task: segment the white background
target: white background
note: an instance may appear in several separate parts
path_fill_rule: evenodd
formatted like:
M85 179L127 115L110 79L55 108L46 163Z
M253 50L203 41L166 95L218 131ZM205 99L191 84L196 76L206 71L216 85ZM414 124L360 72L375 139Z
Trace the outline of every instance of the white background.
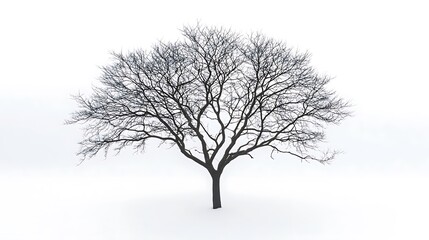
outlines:
M88 239L92 240L127 239L415 239L429 239L428 148L429 141L428 78L429 35L427 29L429 18L425 1L272 1L100 1L6 1L0 3L0 239L13 240ZM286 42L292 47L312 53L312 63L320 72L334 77L331 87L353 104L354 115L339 125L327 128L327 146L344 151L329 165L303 163L287 156L278 156L272 161L267 152L258 152L253 160L244 158L230 165L222 179L223 209L211 210L210 179L204 169L185 159L174 149L151 147L142 154L126 151L117 156L98 156L78 166L79 158L75 156L82 133L80 126L67 126L63 123L77 107L70 96L79 92L89 93L101 72L98 67L109 63L111 51L127 51L139 48L148 49L159 40L174 40L180 37L180 28L185 24L194 24L198 21L205 25L224 26L245 34L255 30Z

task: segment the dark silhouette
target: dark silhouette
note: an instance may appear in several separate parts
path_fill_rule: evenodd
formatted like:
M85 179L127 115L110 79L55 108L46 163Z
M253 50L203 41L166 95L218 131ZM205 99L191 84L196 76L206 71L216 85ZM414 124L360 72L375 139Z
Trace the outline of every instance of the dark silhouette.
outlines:
M324 139L324 127L330 123L338 123L348 115L348 104L336 96L335 92L326 89L329 78L317 74L309 64L309 54L297 52L289 48L282 42L271 39L259 34L242 36L225 29L198 26L192 27L185 27L182 31L184 39L173 43L158 43L149 51L138 50L126 54L113 52L114 62L102 68L101 87L94 88L94 94L88 98L80 95L75 98L80 107L68 123L86 123L85 136L79 153L84 159L92 157L103 149L107 151L113 145L117 151L130 145L138 149L143 148L147 140L152 139L175 145L183 155L207 169L213 180L213 209L220 208L221 204L219 181L222 173L227 165L240 156L251 156L251 151L262 148L269 148L272 153L284 153L306 161L313 160L323 163L330 160L335 156L335 152L325 152L318 150L317 143Z

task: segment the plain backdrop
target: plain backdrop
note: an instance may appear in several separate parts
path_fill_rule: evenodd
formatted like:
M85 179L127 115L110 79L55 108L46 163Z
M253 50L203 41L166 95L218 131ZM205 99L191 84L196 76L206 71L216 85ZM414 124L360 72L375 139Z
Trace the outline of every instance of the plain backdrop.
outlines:
M428 239L429 233L426 227L429 222L428 164L429 124L428 66L429 46L427 3L415 0L399 1L273 1L197 1L193 0L177 1L51 1L0 1L0 239L11 240L38 239L122 240L133 239L421 239ZM211 210L210 179L205 170L181 156L177 150L151 144L143 153L127 150L118 155L100 155L78 166L77 143L83 136L79 125L67 126L63 123L77 107L70 96L79 92L89 95L100 74L99 67L109 63L112 51L125 52L140 48L148 49L158 41L172 41L181 38L180 31L183 25L194 25L198 22L204 25L225 27L244 34L257 31L286 43L301 51L309 51L312 55L312 64L319 72L334 77L329 86L353 105L353 116L337 126L328 126L326 146L343 151L330 165L302 162L288 156L277 155L274 161L262 150L254 155L255 159L242 158L227 168L221 181L223 209Z

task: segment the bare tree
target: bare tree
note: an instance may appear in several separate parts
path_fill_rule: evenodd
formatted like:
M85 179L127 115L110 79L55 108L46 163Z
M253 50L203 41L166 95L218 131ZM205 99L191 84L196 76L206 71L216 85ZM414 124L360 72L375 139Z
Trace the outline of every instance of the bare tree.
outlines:
M192 27L184 27L182 31L184 39L173 43L158 43L149 51L138 50L125 54L113 52L114 62L102 68L101 87L94 88L94 94L88 98L81 95L75 97L80 107L73 115L69 123L83 122L86 127L80 155L85 159L95 156L103 148L106 152L112 145L118 151L127 146L133 146L137 149L143 148L148 139L153 139L176 146L184 156L205 168L212 177L213 209L221 208L220 188L219 183L221 174L229 163L241 156L251 156L252 151L262 148L269 148L272 153L284 153L306 161L313 160L323 163L332 159L336 153L320 151L317 144L324 139L324 129L328 123L338 123L348 115L348 104L326 87L331 78L317 74L309 64L309 53L297 53L282 42L271 39L259 34L252 34L244 37L226 29L198 26Z

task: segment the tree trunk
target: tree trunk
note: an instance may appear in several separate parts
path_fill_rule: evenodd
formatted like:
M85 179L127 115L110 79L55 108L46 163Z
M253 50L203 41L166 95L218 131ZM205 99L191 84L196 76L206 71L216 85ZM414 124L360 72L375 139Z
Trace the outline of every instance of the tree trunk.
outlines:
M221 208L220 188L220 174L216 173L214 174L212 174L213 185L212 186L212 193L213 209Z

